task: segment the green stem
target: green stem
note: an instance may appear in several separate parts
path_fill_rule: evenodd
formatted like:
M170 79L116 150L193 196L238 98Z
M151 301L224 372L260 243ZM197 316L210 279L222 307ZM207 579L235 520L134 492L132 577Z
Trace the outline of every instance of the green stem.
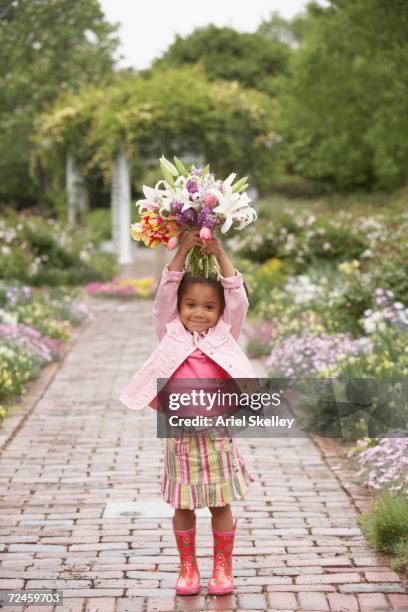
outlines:
M212 274L216 276L217 280L220 280L221 276L221 270L217 259L215 255L209 255L201 253L200 247L193 247L187 254L185 262L186 266L190 271L193 276L202 276L207 279Z

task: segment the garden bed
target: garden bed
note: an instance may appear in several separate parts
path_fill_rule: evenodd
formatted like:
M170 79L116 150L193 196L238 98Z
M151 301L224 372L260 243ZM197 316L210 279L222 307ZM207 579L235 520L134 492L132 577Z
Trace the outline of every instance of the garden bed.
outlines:
M392 555L391 566L406 576L408 561L408 389L408 264L408 213L353 214L349 211L313 213L307 210L286 209L271 220L267 218L256 228L249 228L243 237L235 235L228 244L235 252L234 263L244 275L249 288L250 316L247 326L247 350L250 356L261 358L269 376L279 378L335 380L346 388L348 395L337 405L331 401L304 401L299 412L311 437L329 440L330 428L334 429L335 444L342 443L353 479L350 486L363 487L373 496L371 510L361 515L361 526L366 536L376 549ZM360 399L355 408L355 397Z

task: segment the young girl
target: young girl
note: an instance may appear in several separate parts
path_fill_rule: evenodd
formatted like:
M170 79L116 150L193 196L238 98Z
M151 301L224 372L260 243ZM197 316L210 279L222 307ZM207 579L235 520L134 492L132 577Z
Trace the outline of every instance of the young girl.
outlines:
M248 301L241 274L235 269L217 239L202 244L198 230L192 230L183 240L172 261L165 266L154 303L153 318L160 344L122 392L120 399L130 410L141 410L147 405L157 409L157 379L196 378L255 378L256 374L237 342L248 308ZM249 483L255 481L247 469L235 439L203 434L166 438L166 450L161 493L166 502L174 507L173 528L180 557L180 570L176 585L176 593L180 595L194 594L200 592L200 577L195 550L196 508L208 507L211 513L214 550L213 571L207 586L209 594L225 594L233 591L232 553L237 521L233 522L230 501L244 497ZM221 269L221 281L192 276L184 270L187 253L195 246L200 246L203 253L216 255Z

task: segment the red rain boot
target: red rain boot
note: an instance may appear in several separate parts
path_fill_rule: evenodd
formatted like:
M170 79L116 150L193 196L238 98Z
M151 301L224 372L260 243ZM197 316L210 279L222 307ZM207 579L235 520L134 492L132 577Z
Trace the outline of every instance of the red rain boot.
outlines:
M175 522L173 516L173 528L180 557L180 570L176 585L176 595L190 595L199 593L200 589L200 576L196 558L195 541L196 529L195 518L193 528L185 531L177 531L175 528Z
M235 519L233 530L229 531L220 531L213 529L214 552L213 569L213 573L208 583L207 588L209 594L219 595L230 593L233 591L232 556L237 519Z

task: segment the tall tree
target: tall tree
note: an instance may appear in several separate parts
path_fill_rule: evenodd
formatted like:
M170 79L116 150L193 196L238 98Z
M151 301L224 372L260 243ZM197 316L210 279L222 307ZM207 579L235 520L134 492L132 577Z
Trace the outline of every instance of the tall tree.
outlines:
M35 115L53 102L61 91L78 91L82 83L97 83L111 74L119 41L116 35L117 25L112 25L107 22L97 0L7 0L0 3L0 147L0 201L12 200L22 205L36 201L41 192L37 182L29 171L29 163L31 146L30 137Z
M264 20L259 26L257 32L263 36L285 43L291 47L296 48L301 44L310 28L312 21L311 16L307 13L298 14L289 19L284 18L279 12L273 11L268 19Z
M309 4L309 11L313 18L313 25L299 49L293 57L288 77L280 78L278 83L280 116L279 124L289 169L305 177L323 180L337 188L347 189L372 187L390 189L400 186L408 177L408 38L408 3L404 0L330 0L329 6L323 8L315 3Z
M257 33L240 33L228 27L218 27L212 24L206 27L197 29L191 34L185 37L177 36L174 42L161 57L154 63L153 67L175 67L187 64L202 63L209 79L237 80L242 85L273 94L272 78L286 70L290 50L287 44L279 40L265 37Z

